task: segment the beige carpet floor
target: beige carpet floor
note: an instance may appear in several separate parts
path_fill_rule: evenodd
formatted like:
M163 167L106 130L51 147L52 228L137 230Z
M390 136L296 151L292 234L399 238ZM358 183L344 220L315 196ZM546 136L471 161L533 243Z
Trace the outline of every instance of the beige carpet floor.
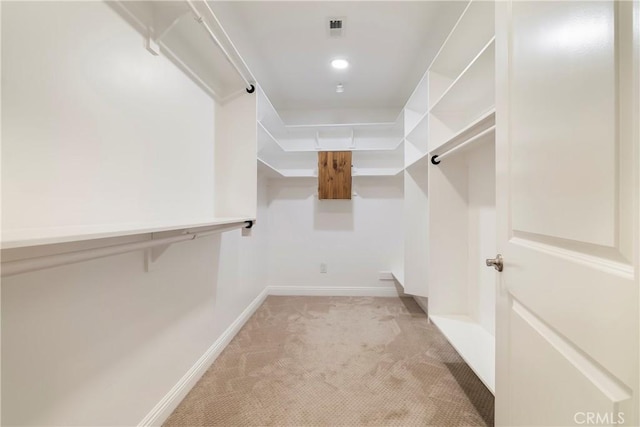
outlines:
M335 297L285 297L269 296L166 422L165 426L474 426L493 425L493 396L473 373L411 298Z

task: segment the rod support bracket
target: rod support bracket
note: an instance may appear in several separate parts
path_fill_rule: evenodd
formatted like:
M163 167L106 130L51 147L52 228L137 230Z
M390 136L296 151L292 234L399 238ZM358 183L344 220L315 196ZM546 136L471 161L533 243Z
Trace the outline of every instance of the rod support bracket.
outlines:
M441 163L438 159L437 161L438 155L435 155L431 157L431 162L433 165L437 165Z
M246 220L248 221L245 221L245 225L246 224L244 228L247 229L251 229L254 225L254 221L250 220Z
M255 87L252 83L250 86L251 87L246 88L247 93L249 93L250 94L255 92Z

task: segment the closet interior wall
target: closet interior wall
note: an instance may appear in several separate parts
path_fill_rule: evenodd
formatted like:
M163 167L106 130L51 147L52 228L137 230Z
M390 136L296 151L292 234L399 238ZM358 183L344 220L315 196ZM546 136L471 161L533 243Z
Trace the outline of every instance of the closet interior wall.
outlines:
M398 295L390 274L393 257L401 251L402 237L399 231L403 200L402 169L402 118L389 112L361 110L337 111L307 111L288 114L293 123L285 123L266 95L259 89L258 98L258 168L269 180L269 270L268 281L271 293L329 295ZM352 200L319 200L317 173L318 151L347 150L353 153ZM362 122L349 122L345 120L356 116L373 120Z
M144 49L144 37L106 2L2 2L2 220L3 240L14 235L13 244L27 246L2 252L4 260L143 241L177 233L192 224L231 218L230 222L261 217L248 238L238 229L157 249L151 268L145 265L145 251L132 252L2 278L2 424L9 425L134 425L154 419L159 422L190 382L184 379L202 359L207 363L246 309L264 294L266 282L267 194L265 183L257 184L255 168L255 128L246 130L248 123L255 123L255 95L246 94L242 81L230 80L231 92L241 91L240 97L217 100L165 50L156 56ZM174 55L181 56L192 35L204 36L192 16L185 15L164 41L172 45ZM111 239L77 241L32 247L21 236L49 233L60 241L85 239L87 230L111 230ZM176 231L141 234L135 230L142 224L173 225ZM216 70L192 63L191 72L215 76ZM211 42L205 41L205 51L215 51ZM189 63L188 55L182 55L182 65Z

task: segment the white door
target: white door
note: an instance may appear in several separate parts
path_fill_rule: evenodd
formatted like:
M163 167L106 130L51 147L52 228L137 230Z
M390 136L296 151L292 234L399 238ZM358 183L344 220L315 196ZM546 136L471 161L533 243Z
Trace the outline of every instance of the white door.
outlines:
M497 165L498 248L504 258L504 269L499 278L496 342L497 351L496 424L506 426L640 425L638 412L639 318L639 183L640 156L638 147L639 119L639 0L615 2L571 1L527 1L497 2Z

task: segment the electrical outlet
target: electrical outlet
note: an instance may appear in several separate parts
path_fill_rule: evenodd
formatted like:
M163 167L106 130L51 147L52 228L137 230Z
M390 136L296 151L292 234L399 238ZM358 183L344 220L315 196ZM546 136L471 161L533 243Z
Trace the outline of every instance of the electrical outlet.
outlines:
M325 263L321 263L320 266L320 273L327 273L327 264Z

